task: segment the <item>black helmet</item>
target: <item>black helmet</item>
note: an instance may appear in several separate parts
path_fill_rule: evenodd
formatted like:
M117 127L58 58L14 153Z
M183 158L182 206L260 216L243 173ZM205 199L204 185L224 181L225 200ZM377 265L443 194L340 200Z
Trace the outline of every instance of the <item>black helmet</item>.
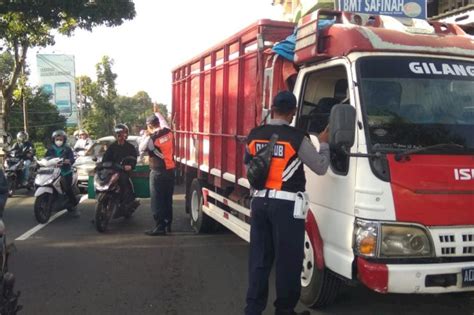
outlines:
M21 142L22 143L28 140L28 133L24 131L19 131L21 132L18 132L16 137L18 142Z
M55 130L52 134L52 141L54 144L54 139L59 136L62 136L64 140L65 143L67 140L67 135L65 131L63 130Z
M128 129L127 125L121 123L114 126L114 133L117 134L121 132L125 132L127 135L129 132L129 127Z

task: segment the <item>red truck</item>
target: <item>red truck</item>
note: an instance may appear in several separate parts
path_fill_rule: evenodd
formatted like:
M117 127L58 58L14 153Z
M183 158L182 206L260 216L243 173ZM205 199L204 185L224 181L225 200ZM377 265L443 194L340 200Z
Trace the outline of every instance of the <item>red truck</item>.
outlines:
M343 284L355 282L381 293L446 293L474 291L474 42L456 25L412 19L398 19L386 16L320 10L302 18L297 27L293 62L272 51L272 47L294 33L295 25L291 23L261 20L173 70L172 112L176 139L176 157L180 177L186 185L186 207L193 228L197 233L211 232L223 225L249 242L251 189L245 175L243 160L246 134L266 118L273 97L280 89L291 89L298 99L298 112L292 124L307 131L317 147L316 134L330 121L331 165L326 175L318 176L306 169L310 210L306 219L305 257L302 273L302 302L313 307L323 306L332 302Z

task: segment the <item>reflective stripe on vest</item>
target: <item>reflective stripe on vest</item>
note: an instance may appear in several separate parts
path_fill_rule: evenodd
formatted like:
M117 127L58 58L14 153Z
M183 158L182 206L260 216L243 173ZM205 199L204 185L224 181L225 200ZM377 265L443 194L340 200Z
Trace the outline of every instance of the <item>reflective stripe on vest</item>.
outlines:
M173 157L174 154L173 149L173 136L171 130L155 138L153 142L156 149L152 151L160 158L162 158L165 164L165 167L167 170L175 167L175 163Z

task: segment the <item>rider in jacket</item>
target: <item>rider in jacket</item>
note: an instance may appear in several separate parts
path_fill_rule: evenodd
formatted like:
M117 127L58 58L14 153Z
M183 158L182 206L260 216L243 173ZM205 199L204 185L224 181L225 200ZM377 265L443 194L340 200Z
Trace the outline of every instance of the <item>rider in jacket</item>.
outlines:
M120 172L119 183L120 189L124 192L122 196L122 201L126 207L137 208L139 205L139 201L135 199L135 195L129 173L135 168L137 161L137 151L134 145L133 145L127 141L129 130L125 124L117 124L114 128L114 130L116 141L111 144L106 151L102 159L102 162L113 162L111 163L122 165L124 172Z
M16 156L24 160L24 168L22 182L22 186L27 186L29 177L29 168L35 154L35 149L32 143L28 139L28 133L24 131L17 132L17 140L11 148L10 148L9 152L15 152Z
M71 148L66 144L67 138L67 134L62 130L57 130L52 133L52 146L46 151L45 157L59 157L63 158L61 169L61 175L65 183L65 192L73 205L77 207L78 201L79 202L75 195L72 187L73 177L73 173L72 166L75 161L73 152ZM79 216L79 213L77 209L71 214L74 216Z

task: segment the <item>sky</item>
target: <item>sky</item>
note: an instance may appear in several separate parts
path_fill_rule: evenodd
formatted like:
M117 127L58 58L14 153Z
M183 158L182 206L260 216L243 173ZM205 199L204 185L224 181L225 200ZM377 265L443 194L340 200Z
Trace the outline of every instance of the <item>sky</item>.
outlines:
M105 54L114 60L113 70L117 75L116 86L119 94L125 96L133 96L139 91L146 91L155 102L171 105L171 70L176 67L258 20L266 18L277 19L281 16L281 8L272 6L270 0L203 0L199 1L189 0L135 0L136 17L120 26L112 28L102 27L95 28L92 32L78 30L70 37L56 35L56 45L44 48L31 50L27 59L31 70L31 84L37 85L36 54L56 53L74 55L76 76L86 75L96 80L95 66Z

